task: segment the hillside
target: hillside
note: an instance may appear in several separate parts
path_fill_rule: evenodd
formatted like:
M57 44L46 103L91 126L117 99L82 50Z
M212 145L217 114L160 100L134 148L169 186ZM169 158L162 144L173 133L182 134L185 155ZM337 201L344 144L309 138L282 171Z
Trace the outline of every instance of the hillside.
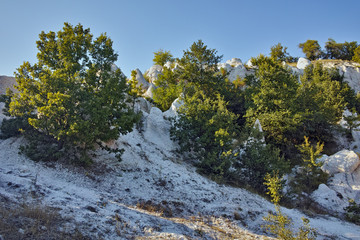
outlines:
M0 141L0 191L2 219L0 225L0 234L6 239L25 239L40 235L42 239L61 237L66 238L113 239L271 239L260 226L264 224L263 217L274 210L273 204L260 196L244 189L218 184L197 173L193 166L184 162L175 150L177 146L169 137L170 122L165 117L174 115L179 103L173 104L169 111L163 113L144 100L138 106L143 112L143 129L134 131L121 137L108 145L124 148L123 161L119 163L113 155L97 149L94 167L89 169L74 168L56 163L34 162L19 154L18 149L24 140L20 138L11 138ZM348 155L344 156L335 155L341 164L328 162L333 171L329 184L322 186L320 190L326 192L317 192L314 197L326 210L341 214L348 198L359 195L360 160L352 158L353 164L342 171L337 171ZM310 221L310 225L319 231L318 239L360 239L360 226L353 224L332 216L311 213L307 216L303 213L295 209L282 208L282 211L292 219L296 228L301 227L301 217L306 216ZM16 221L11 217L17 209L21 209L25 206L38 206L37 214L50 209L59 215L51 226L36 219L29 223L25 214L18 216ZM231 80L252 72L251 68L244 66L239 59L234 59L220 65L230 72ZM345 81L352 82L357 87L360 81L359 68L339 64L338 67L352 73L345 76ZM153 67L146 74L155 78L160 70ZM344 147L353 150L356 144L343 143ZM303 67L299 66L293 71L301 73ZM342 200L337 199L337 191L342 193ZM344 185L342 178L347 179L349 187ZM139 70L137 78L141 79L141 74ZM5 117L0 113L0 121ZM331 205L335 200L337 204Z

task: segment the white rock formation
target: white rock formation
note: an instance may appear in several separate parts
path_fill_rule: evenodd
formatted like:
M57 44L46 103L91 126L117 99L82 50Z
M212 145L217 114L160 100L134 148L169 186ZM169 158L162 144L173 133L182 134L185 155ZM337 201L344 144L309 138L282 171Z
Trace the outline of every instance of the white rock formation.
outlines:
M137 86L142 86L140 87L144 90L147 90L150 84L147 82L143 76L142 72L138 69L134 70L136 71L136 79L138 82Z
M246 75L251 74L245 67L239 58L234 58L232 59L225 62L227 63L219 63L218 65L218 69L222 69L221 68L225 69L228 73L228 77L229 81L233 82L234 81L239 77L242 78L246 77Z
M9 90L16 91L14 87L15 84L16 86L16 79L14 77L6 76L0 76L0 94L4 94L6 93L6 89L9 88L11 89Z
M331 156L323 158L324 160L324 164L321 169L331 175L326 185L322 183L317 190L313 192L311 196L313 200L332 213L344 213L344 208L348 206L350 199L354 199L357 203L360 203L360 161L358 156L355 152L347 150L343 150Z
M325 159L322 168L323 171L329 173L327 174L333 175L339 173L352 173L357 169L360 164L360 160L358 155L353 151L346 150L342 150L337 153Z
M302 57L298 59L297 66L298 69L304 69L309 65L311 64L311 61L307 60L309 59L303 58Z
M243 65L242 61L238 58L232 58L231 60L227 60L226 63L228 64L232 67L236 67L240 65L242 66Z
M179 98L175 99L173 103L172 103L170 108L166 111L164 113L164 117L166 118L175 117L177 116L177 112L179 108L180 107L184 104L183 99L182 101L180 96Z
M158 65L154 65L150 67L145 73L149 78L151 83L156 83L154 82L158 79L158 75L162 73L162 66Z
M164 149L168 150L172 150L174 147L174 145L170 138L170 132L169 134L170 127L170 123L166 120L164 118L163 113L159 108L153 107L152 107L150 111L150 113L147 117L145 123L145 127L144 138L150 142L164 147Z
M146 97L152 99L153 99L153 90L157 87L152 83L148 84L150 85L145 93L144 92L144 97Z

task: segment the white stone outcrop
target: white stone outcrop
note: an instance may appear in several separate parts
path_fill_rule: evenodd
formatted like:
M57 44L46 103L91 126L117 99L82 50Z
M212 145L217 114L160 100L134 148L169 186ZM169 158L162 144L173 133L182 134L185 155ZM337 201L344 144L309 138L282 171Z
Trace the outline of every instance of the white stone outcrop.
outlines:
M136 79L138 83L137 86L139 87L140 85L143 90L147 90L150 84L146 81L142 73L139 69L134 70L136 71Z
M158 78L158 75L162 73L162 71L163 67L159 65L154 65L150 67L145 73L149 78L151 83L155 83Z
M152 83L150 83L150 85L146 92L145 92L143 96L148 98L153 99L153 90L157 87Z
M179 114L177 112L180 107L184 104L184 102L180 97L176 99L175 99L173 103L172 103L170 108L166 111L164 113L164 117L166 118L175 117Z
M311 61L307 60L309 59L303 58L302 57L298 59L297 66L298 69L304 69L309 65L311 64Z
M311 197L312 199L330 212L335 213L344 213L344 208L349 205L349 199L354 199L356 203L360 203L360 161L358 156L355 152L347 150L343 150L331 156L323 158L324 162L322 169L325 172L329 173L330 177L327 183L319 185L318 189L312 193Z
M226 61L226 63L219 63L218 65L218 69L220 69L222 68L226 70L228 74L228 78L230 82L232 82L239 78L244 78L247 76L245 75L251 74L245 67L239 58L233 58L230 60Z
M152 143L156 144L160 146L166 150L172 150L174 146L173 143L170 138L170 123L166 120L164 118L163 113L159 108L153 107L152 107L149 114L146 119L145 122L145 127L144 138L148 141Z
M360 160L358 155L353 151L346 150L342 150L337 153L325 159L322 168L323 171L329 173L327 174L333 175L339 173L352 173L357 169L360 164Z

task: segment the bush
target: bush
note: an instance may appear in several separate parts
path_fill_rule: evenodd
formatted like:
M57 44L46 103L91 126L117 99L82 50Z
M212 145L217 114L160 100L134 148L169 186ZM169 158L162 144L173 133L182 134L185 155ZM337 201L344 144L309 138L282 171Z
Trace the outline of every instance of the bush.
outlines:
M360 44L354 51L354 56L352 57L352 61L359 63L360 63Z
M349 206L344 208L345 212L346 210L345 216L346 220L356 224L359 225L360 225L360 205L356 203L353 199L350 199L349 202Z
M302 155L303 162L300 169L297 172L295 176L290 183L291 188L297 195L301 195L302 191L308 194L308 195L318 188L319 185L327 182L328 178L328 174L322 171L320 167L324 164L318 161L319 158L321 158L321 153L323 149L324 144L317 143L316 147L312 146L310 142L309 143L309 138L305 136L304 138L305 140L303 144L298 147L298 148Z
M281 199L282 181L277 172L272 176L269 174L266 175L264 184L268 187L268 194L270 195L271 199L275 206L275 214L270 213L263 219L268 223L263 226L266 230L277 236L277 238L284 240L315 240L317 236L317 232L315 228L311 228L309 224L309 220L302 217L303 225L297 232L293 232L291 228L292 224L291 220L287 216L282 213L279 203Z

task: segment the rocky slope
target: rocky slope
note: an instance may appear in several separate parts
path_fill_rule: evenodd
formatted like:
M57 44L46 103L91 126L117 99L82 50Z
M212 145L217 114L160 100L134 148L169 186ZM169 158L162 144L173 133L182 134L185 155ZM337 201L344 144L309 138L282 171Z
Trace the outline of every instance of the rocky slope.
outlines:
M74 235L78 231L92 239L269 239L261 227L264 223L262 219L267 213L274 210L273 204L263 198L246 190L217 184L198 174L192 166L182 161L181 157L175 153L176 144L170 140L169 133L170 126L165 116L173 116L181 102L176 100L169 111L163 113L142 99L137 107L143 110L144 115L142 132L135 129L132 133L122 136L111 144L125 149L122 162L117 162L114 156L98 149L93 169L70 168L57 163L35 163L18 153L18 148L24 140L20 138L12 138L0 141L0 201L3 208L15 208L21 204L47 206L55 209L65 220L58 223L56 228L66 234ZM327 185L322 186L313 194L313 198L325 207L334 212L342 212L348 198L357 196L360 189L358 159L352 151L339 153L324 160L330 163L325 165L333 177ZM301 217L305 216L310 220L310 225L318 230L320 239L360 239L360 227L333 217L322 215L307 216L295 209L282 208L282 211L292 219L296 228L301 227ZM252 71L244 67L240 60L235 59L224 64L237 79L237 72ZM25 239L24 229L17 229L17 233ZM343 198L337 206L332 201L338 202L339 192ZM341 180L346 178L349 184L345 186ZM0 235L5 234L0 222ZM45 226L39 226L41 230L47 231ZM341 166L348 162L347 168ZM350 184L349 178L355 178ZM0 113L0 121L4 116ZM153 74L153 79L158 75ZM153 69L160 71L158 67Z

